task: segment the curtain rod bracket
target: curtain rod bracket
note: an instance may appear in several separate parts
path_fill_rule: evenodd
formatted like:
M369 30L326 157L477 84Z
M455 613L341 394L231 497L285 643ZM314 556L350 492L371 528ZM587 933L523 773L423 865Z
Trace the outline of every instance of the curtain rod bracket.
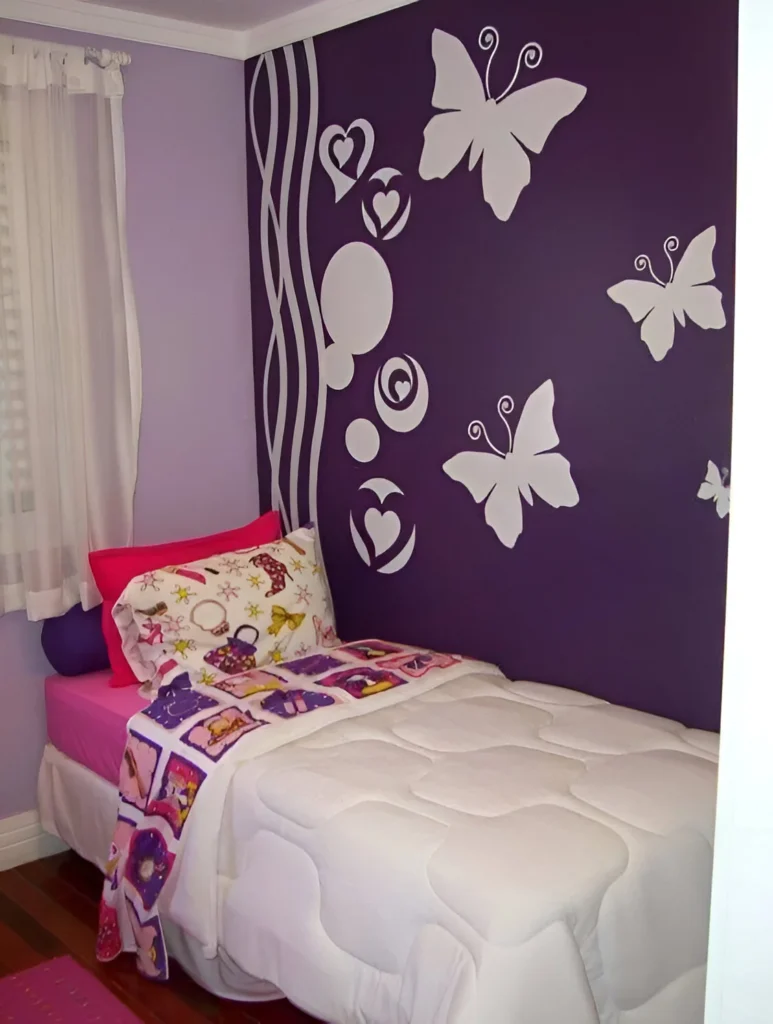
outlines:
M92 47L85 47L85 61L95 64L101 68L118 67L124 67L131 64L131 57L128 53Z

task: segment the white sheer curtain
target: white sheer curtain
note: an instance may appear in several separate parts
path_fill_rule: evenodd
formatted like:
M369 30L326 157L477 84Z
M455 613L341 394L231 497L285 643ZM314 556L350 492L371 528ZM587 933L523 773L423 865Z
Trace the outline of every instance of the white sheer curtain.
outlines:
M131 540L141 395L138 331L126 249L121 67L113 60L105 69L85 60L85 50L0 37L0 613L25 608L31 620L59 615L80 600L87 609L100 601L86 561L89 549L127 544Z

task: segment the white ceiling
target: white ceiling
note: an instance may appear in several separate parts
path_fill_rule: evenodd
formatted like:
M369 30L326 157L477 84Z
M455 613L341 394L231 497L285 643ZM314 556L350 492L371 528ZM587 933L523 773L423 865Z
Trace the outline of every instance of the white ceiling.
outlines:
M113 37L215 54L243 60L262 52L307 38L416 1L412 0L0 0L0 17Z
M146 13L161 17L176 19L211 27L236 30L247 30L313 5L315 0L85 0L99 6Z

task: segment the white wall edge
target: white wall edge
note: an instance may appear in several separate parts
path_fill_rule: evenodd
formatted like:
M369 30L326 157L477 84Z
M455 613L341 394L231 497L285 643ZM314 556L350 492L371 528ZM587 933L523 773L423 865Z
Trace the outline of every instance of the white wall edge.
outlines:
M316 3L278 19L257 26L244 33L244 59L314 36L414 3L419 0L319 0Z
M19 865L65 851L68 847L56 836L44 831L38 811L30 811L0 820L0 871L8 870Z
M705 1014L705 1024L768 1024L773 1018L773 972L771 968L771 919L773 915L773 762L770 725L773 720L771 649L773 550L773 477L769 469L773 420L770 385L773 374L773 347L771 343L771 239L773 235L773 193L771 189L773 76L773 4L770 0L740 0L739 36L736 295L731 472L732 506L729 518L729 552L718 796Z
M12 20L137 42L159 45L241 60L413 3L418 0L320 0L301 10L245 30L223 29L190 22L88 3L83 0L1 0L0 17Z

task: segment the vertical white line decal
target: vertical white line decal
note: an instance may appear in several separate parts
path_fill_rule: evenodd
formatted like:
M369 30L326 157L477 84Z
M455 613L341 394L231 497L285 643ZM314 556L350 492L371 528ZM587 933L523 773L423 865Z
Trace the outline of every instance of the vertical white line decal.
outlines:
M271 191L277 142L278 94L276 69L273 54L261 55L256 67L251 90L250 111L253 143L262 179L260 242L266 292L271 312L273 327L264 369L263 392L263 418L271 472L271 489L272 505L281 510L285 526L290 527L279 480L279 463L284 436L287 401L287 358L281 310L284 286L280 266L276 290L274 285L269 242L269 220L278 240L281 233ZM270 102L269 137L265 165L262 159L254 118L254 97L258 79L264 65L268 71ZM268 381L275 351L279 362L279 388L276 427L272 437L268 414Z
M298 357L298 383L295 419L290 456L289 488L291 528L296 529L301 525L299 519L298 478L307 400L307 368L303 324L294 286L289 252L288 231L289 224L288 209L294 159L297 140L298 116L298 86L294 51L292 46L286 46L283 50L287 64L290 106L287 138L284 157L279 208L280 231L278 241L280 271L285 284L286 294Z
M324 333L318 297L315 289L309 255L307 214L310 173L316 148L316 139L318 128L319 94L317 66L313 39L306 39L304 45L309 75L309 121L304 158L304 172L302 177L299 201L299 228L302 271L314 333L318 360L318 385L317 406L312 436L309 471L309 506L311 519L317 522L317 494L319 462L326 411L327 386L323 376L323 361L325 346Z

